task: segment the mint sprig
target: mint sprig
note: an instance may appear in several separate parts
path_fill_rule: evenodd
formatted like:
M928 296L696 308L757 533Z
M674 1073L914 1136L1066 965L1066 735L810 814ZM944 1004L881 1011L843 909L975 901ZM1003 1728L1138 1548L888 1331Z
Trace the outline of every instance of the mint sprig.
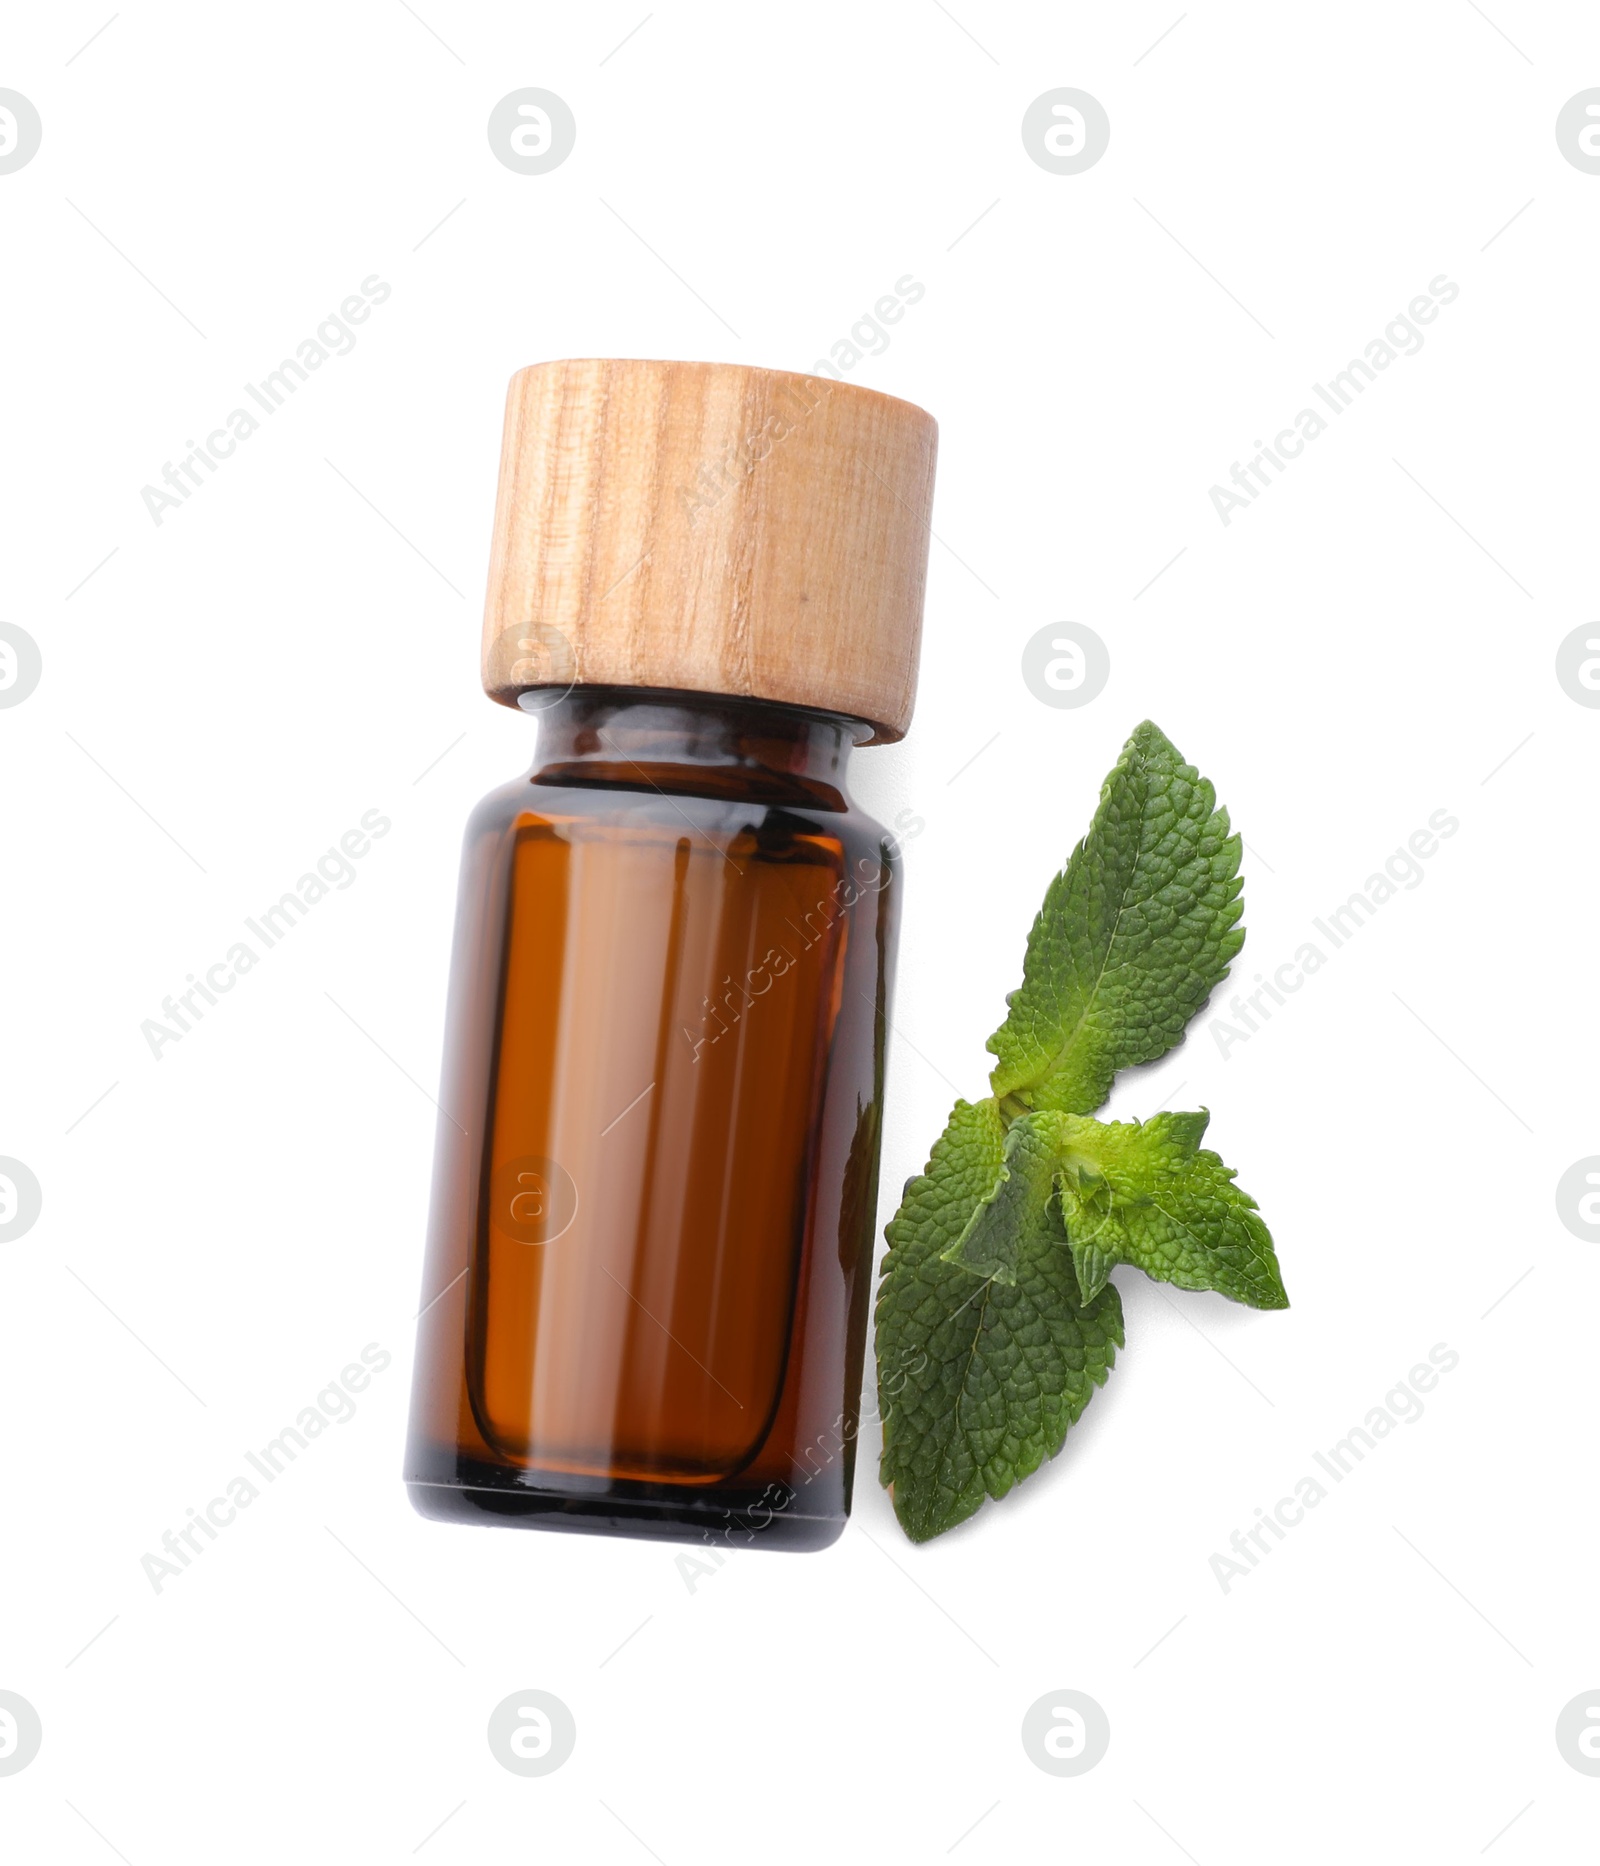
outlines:
M1209 1113L1160 1113L1142 1124L1093 1120L1119 1070L1157 1059L1179 1042L1243 943L1239 842L1208 784L1152 722L1138 726L1104 785L1090 830L1051 885L1028 938L1023 980L988 1047L997 1057L987 1100L957 1104L923 1174L912 1180L890 1226L876 1313L883 1480L907 1535L925 1541L962 1521L1053 1457L1108 1371L1123 1340L1121 1303L1109 1273L1123 1263L1183 1289L1211 1289L1259 1309L1288 1306L1272 1240L1257 1208L1216 1153L1201 1148Z

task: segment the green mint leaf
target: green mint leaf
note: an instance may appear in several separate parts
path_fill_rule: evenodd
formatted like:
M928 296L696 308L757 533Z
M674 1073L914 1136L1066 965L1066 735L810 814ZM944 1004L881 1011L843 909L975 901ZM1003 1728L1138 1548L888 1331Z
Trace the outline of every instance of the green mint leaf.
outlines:
M1110 1272L1118 1260L1116 1256L1103 1250L1094 1241L1074 1237L1070 1245L1081 1298L1086 1303L1092 1300L1107 1284ZM1084 1222L1081 1212L1077 1217L1080 1228Z
M1079 1298L1070 1250L1058 1230L1047 1240L1032 1226L1016 1240L1011 1283L976 1275L944 1255L962 1237L979 1203L997 1190L1005 1160L1005 1130L993 1099L974 1104L958 1101L924 1174L911 1182L891 1225L876 1312L880 1407L883 1425L882 1481L892 1489L895 1512L910 1539L923 1542L971 1516L988 1496L999 1498L1056 1453L1097 1387L1104 1383L1123 1335L1120 1300L1110 1284L1087 1306Z
M1027 943L1022 986L1010 996L1008 1016L986 1045L998 1059L990 1078L993 1094L1036 1108L1088 1114L1103 1104L1117 1070L1158 1059L1176 1044L1243 944L1239 838L1231 835L1226 811L1216 808L1214 791L1152 722L1137 727L1105 782L1091 828L1049 888Z
M1288 1302L1271 1237L1253 1199L1234 1184L1235 1173L1213 1152L1199 1148L1210 1117L1203 1112L1157 1114L1145 1123L1103 1123L1076 1116L1058 1116L1059 1198L1083 1300L1101 1289L1111 1263L1121 1261L1180 1288L1213 1290L1261 1310L1287 1308Z
M1017 1262L1049 1244L1065 1250L1066 1242L1059 1209L1054 1202L1055 1180L1060 1154L1060 1137L1053 1126L1059 1117L1049 1114L1020 1116L1006 1130L997 1181L977 1205L958 1238L941 1254L945 1261L957 1263L970 1272L1013 1286L1017 1283Z

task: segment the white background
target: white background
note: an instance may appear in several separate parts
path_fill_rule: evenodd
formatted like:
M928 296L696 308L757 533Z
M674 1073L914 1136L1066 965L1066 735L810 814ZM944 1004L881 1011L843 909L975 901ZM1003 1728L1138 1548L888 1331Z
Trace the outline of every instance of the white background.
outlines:
M0 1683L38 1708L45 1745L0 1791L8 1857L30 1861L539 1858L1092 1858L1557 1859L1593 1836L1600 1786L1557 1752L1557 1712L1600 1681L1594 1602L1593 1362L1600 1256L1557 1218L1559 1175L1599 1147L1592 1071L1596 714L1557 685L1556 647L1592 616L1599 182L1561 157L1556 111L1600 78L1600 16L1575 4L1199 5L853 5L140 5L99 3L13 14L0 79L39 108L41 153L0 183L5 264L2 614L41 644L43 682L0 721L9 897L0 1147L39 1175L44 1216L0 1253L5 1608ZM962 1094L976 1097L1028 922L1129 729L1151 715L1213 780L1247 841L1244 980L1283 961L1437 809L1461 829L1271 1022L1223 1058L1207 1029L1116 1096L1116 1115L1199 1104L1275 1232L1294 1308L1265 1316L1121 1275L1129 1344L1059 1461L947 1539L911 1548L863 1456L850 1530L821 1556L738 1555L694 1578L668 1546L434 1526L411 1514L399 1478L460 829L475 799L529 762L533 728L477 690L477 629L506 377L530 360L604 354L726 359L807 370L905 273L927 293L849 378L921 402L942 425L921 693L910 739L856 756L856 795L881 819L914 809L880 1218ZM157 1063L139 1028L371 808L394 825L337 891ZM374 272L393 295L288 404L158 528L139 494ZM1256 503L1224 527L1207 495L1441 273L1460 297ZM140 1565L371 1341L395 1359L339 1425L157 1594ZM1405 1425L1225 1595L1209 1563L1442 1341L1461 1362ZM539 1781L506 1773L484 1741L491 1707L524 1686L557 1693L579 1725L572 1761ZM487 146L489 109L525 84L555 90L577 116L576 153L550 175L514 175ZM1025 1709L1062 1687L1089 1692L1111 1718L1107 1759L1071 1781L1035 1769L1018 1737ZM1099 97L1113 126L1105 159L1065 178L1031 162L1018 132L1026 105L1061 84ZM1042 706L1021 681L1022 645L1069 618L1109 644L1110 684L1081 710Z

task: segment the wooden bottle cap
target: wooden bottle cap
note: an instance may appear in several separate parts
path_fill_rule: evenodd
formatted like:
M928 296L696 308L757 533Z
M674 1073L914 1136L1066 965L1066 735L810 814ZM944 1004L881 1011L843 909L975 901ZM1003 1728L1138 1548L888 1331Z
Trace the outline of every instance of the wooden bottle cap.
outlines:
M520 369L509 388L483 638L483 682L491 698L511 706L529 689L573 684L680 690L759 698L849 715L871 724L875 742L899 740L910 722L916 685L937 437L935 420L913 404L842 382L738 365L586 358Z

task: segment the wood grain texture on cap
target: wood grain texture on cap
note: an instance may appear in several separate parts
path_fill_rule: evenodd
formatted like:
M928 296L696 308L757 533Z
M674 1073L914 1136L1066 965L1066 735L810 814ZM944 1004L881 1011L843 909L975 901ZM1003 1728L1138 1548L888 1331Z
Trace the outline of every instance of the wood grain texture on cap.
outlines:
M512 706L529 687L577 684L673 689L751 697L827 710L867 721L884 742L902 737L912 716L921 630L937 438L934 419L912 404L839 381L737 365L587 358L534 365L517 372L509 387L483 638L483 681L489 696Z

